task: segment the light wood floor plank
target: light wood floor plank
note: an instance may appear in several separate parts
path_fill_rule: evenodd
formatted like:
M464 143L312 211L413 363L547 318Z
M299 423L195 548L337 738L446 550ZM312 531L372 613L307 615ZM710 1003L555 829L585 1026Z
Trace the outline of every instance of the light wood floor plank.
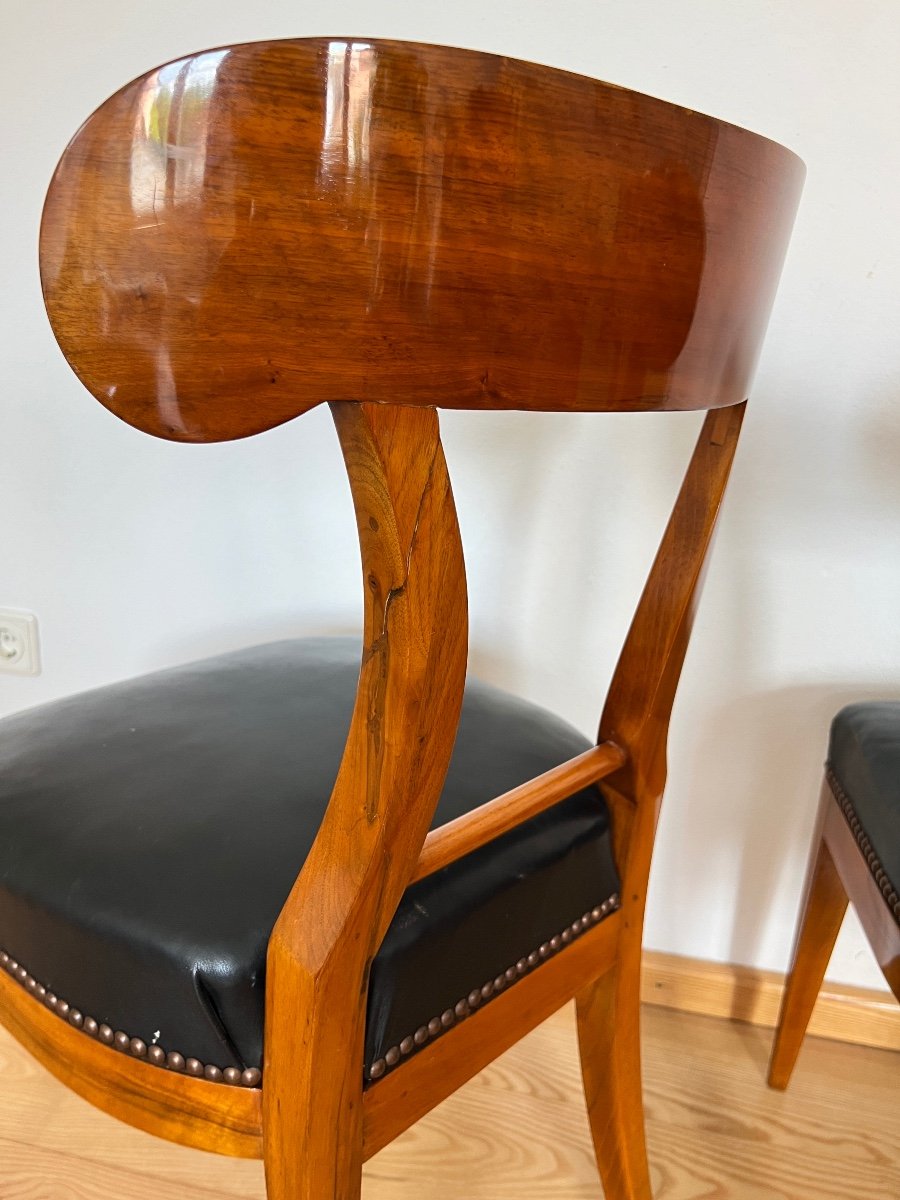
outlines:
M643 1025L650 1156L656 1200L897 1200L900 1195L900 1054L808 1038L791 1088L784 1094L768 1091L764 1081L771 1034L757 1027L648 1007ZM565 1009L366 1165L364 1200L601 1200L580 1087L572 1013ZM156 1141L99 1113L59 1085L5 1034L0 1033L0 1200L264 1200L262 1164L224 1159Z

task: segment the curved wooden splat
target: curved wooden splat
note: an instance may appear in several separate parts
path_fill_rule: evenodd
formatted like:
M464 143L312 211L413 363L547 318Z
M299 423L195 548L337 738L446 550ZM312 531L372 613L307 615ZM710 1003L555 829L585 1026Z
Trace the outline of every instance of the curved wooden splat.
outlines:
M356 507L366 596L363 658L357 699L338 779L320 832L270 939L267 964L264 1111L265 1154L269 1200L350 1200L358 1195L362 1158L362 1051L368 969L412 874L435 810L453 746L464 686L467 648L466 590L459 532L434 410L347 403L332 406Z

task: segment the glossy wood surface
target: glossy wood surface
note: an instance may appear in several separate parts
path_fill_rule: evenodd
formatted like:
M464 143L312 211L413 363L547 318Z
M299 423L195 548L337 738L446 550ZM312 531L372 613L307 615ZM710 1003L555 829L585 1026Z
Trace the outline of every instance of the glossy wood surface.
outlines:
M610 774L624 764L625 754L610 742L589 750L456 819L430 831L426 839L411 881L415 882L439 870L544 811L552 805Z
M88 119L64 155L47 196L41 239L42 279L50 320L69 363L94 395L127 422L156 435L190 442L235 438L268 429L326 400L332 405L356 509L365 595L364 651L357 700L338 780L319 834L272 934L267 962L262 1134L269 1200L359 1200L363 1159L557 1007L577 995L583 1075L594 1142L608 1200L648 1200L650 1185L643 1136L638 1008L642 925L651 855L665 778L668 725L714 529L802 178L802 165L784 148L722 122L583 77L470 51L387 42L310 39L224 48L179 60L127 85ZM580 765L567 764L426 840L455 735L466 665L466 594L461 544L434 406L574 410L710 408L614 676L595 748ZM581 770L605 775L623 909L362 1093L368 971L403 892L413 878L549 803L553 788L577 784ZM203 1122L225 1124L221 1145L231 1153L258 1150L258 1099L211 1097L204 1116L182 1077L138 1078L153 1095L130 1098L115 1074L133 1064L96 1061L90 1088L76 1071L69 1082L122 1118L192 1144L213 1144ZM17 1036L40 1045L25 1003Z
M243 45L193 55L148 73L113 96L83 126L63 156L46 200L41 237L41 269L47 308L58 340L73 369L99 400L131 424L165 438L202 441L241 437L281 423L323 401L352 400L468 408L609 409L705 408L744 401L770 309L804 171L800 160L778 145L721 121L581 76L478 52L400 43L319 38Z

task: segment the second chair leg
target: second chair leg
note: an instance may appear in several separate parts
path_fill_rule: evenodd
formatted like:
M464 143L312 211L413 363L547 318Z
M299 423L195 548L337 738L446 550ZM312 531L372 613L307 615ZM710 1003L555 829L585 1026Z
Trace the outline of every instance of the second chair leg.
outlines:
M596 1155L606 1200L653 1200L646 1150L641 1072L640 1034L640 946L636 953L620 959L614 968L576 996L578 1035L586 1101Z
M790 972L785 989L770 1066L768 1082L771 1087L781 1090L787 1087L848 905L848 898L826 843L822 838L807 879L803 909Z

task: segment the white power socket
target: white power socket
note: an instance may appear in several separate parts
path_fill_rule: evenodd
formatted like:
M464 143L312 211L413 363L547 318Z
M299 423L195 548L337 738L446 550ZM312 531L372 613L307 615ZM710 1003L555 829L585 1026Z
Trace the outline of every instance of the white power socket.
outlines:
M0 671L34 676L40 674L40 659L36 616L30 613L11 610L0 610Z

